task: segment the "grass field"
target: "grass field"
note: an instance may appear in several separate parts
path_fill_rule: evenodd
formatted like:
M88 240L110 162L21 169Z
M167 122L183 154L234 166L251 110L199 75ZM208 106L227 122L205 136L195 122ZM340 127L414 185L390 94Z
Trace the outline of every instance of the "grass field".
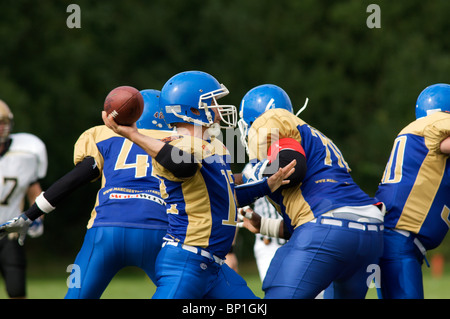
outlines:
M30 268L27 285L28 295L29 299L59 299L63 298L67 290L66 281L69 274L65 272L65 267L52 264L36 266L33 270ZM146 299L151 297L155 290L153 283L148 279L142 270L135 268L126 268L117 274L104 293L102 299ZM450 299L450 267L447 266L446 270L441 278L433 278L429 268L423 267L425 299ZM251 262L245 265L241 265L241 273L254 293L259 297L263 297L260 281L256 271L256 266ZM0 299L7 299L3 279L0 282ZM375 289L369 289L367 299L375 299L377 298Z

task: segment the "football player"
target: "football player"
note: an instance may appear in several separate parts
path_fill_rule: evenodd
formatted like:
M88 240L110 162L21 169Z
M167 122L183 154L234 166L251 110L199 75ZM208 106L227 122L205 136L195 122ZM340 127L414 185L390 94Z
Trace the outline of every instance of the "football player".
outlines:
M47 154L45 144L36 136L26 133L19 133L11 134L13 123L13 115L6 103L0 100L0 217L0 224L20 215L24 207L25 198L29 204L33 204L36 198L42 191L39 180L45 177L47 170ZM25 281L26 271L26 259L23 245L27 232L20 234L14 232L0 240L0 269L5 281L7 293L10 298L26 298L26 285ZM43 231L42 220L38 219L30 229L37 236L41 235Z
M290 238L288 242L278 249L270 265L263 283L266 298L314 298L323 290L332 284L325 297L344 298L364 298L368 288L366 281L368 277L367 268L370 264L376 264L382 252L383 206L363 192L352 179L349 167L336 145L320 131L309 125L292 113L290 99L284 90L274 85L268 84L252 88L242 99L240 111L240 127L244 142L248 148L250 161L258 160L253 175L257 178L270 173L273 165L282 167L295 157L297 163L294 174L290 177L291 183L268 195L271 201L282 215L284 222L280 220L261 218L257 213L249 214L243 222L252 230L270 236Z
M285 170L280 170L273 179L267 179L239 191L235 189L233 177L230 167L230 155L226 147L216 137L220 132L220 127L234 127L237 117L236 108L231 105L218 105L217 100L229 93L227 89L208 73L197 71L189 71L176 74L166 82L161 91L160 105L167 123L176 129L176 134L165 140L159 140L140 134L134 126L120 126L103 112L102 117L108 127L139 145L154 158L153 165L154 173L160 180L161 194L166 203L169 222L169 228L156 264L157 288L154 298L172 299L183 298L256 298L242 277L224 263L225 256L229 251L236 233L237 212L234 194L236 190L237 202L242 203L252 202L254 198L270 192L288 181L284 181L284 177L289 175L295 162Z
M450 223L450 84L434 84L424 89L418 97L415 110L416 120L405 127L396 138L379 187L375 196L386 204L387 213L385 218L384 245L384 252L380 262L381 274L381 294L383 298L397 298L420 299L424 298L423 284L421 267L427 250L433 249L439 246L448 231Z
M23 231L29 223L40 215L51 212L58 204L77 188L89 182L101 178L101 188L98 192L96 202L91 214L83 244L74 262L72 272L73 282L68 282L68 290L65 299L99 299L109 283L118 271L127 266L135 266L143 269L150 279L155 282L155 261L162 244L162 239L166 232L168 224L164 201L159 193L159 180L152 176L151 158L141 148L102 125L88 129L79 138L74 147L74 156L75 168L52 185L38 197L35 204L17 219L11 221L1 228L3 232L16 230ZM160 138L170 136L171 132L165 123L159 110L159 100L160 92L156 90L144 90L140 92L144 99L144 111L138 123L140 133Z

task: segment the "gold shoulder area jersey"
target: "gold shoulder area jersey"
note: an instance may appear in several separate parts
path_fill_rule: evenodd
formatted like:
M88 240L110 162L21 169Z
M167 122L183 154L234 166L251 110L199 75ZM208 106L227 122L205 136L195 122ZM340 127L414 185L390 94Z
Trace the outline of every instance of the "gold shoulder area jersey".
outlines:
M283 216L286 224L291 231L297 227L333 209L345 206L362 206L376 203L375 199L370 197L355 184L350 174L350 169L338 147L325 135L288 111L283 109L270 109L255 120L249 131L249 146L250 160L254 159L261 160L267 158L267 152L272 142L282 138L292 138L299 142L305 151L307 169L305 177L300 185L277 191L270 195L271 200Z
M234 180L230 166L230 154L224 145L217 139L207 141L190 136L178 135L165 141L193 155L199 164L199 168L193 177L182 179L178 178L154 160L153 169L155 175L161 180L160 184L162 197L166 202L169 221L168 239L178 241L187 245L201 247L223 259L228 252L234 239L237 221L236 206L234 195Z
M160 194L159 187L159 180L152 175L152 159L142 148L128 140L116 134L106 126L100 125L89 129L82 134L77 141L74 148L74 164L78 163L86 157L93 157L101 173L101 188L98 193L95 205L87 228L103 226L116 226L159 229L167 229L167 218L165 210L165 203ZM142 134L161 139L171 135L170 131L144 130L139 130Z
M305 125L305 122L288 111L284 109L271 109L262 114L251 126L248 134L249 156L249 160L251 161L255 159L260 160L266 159L268 150L272 142L282 138L288 137L293 138L300 142L301 142L301 135L297 128L299 126Z
M446 138L450 136L450 114L443 112L438 112L419 119L411 123L402 130L398 135L413 134L419 136L427 137L424 141L427 147L432 153L436 154L440 153L440 143Z
M230 155L228 150L222 142L218 139L214 138L210 141L203 140L203 139L187 135L180 135L175 133L169 137L162 139L162 141L166 142L188 154L193 154L200 167L203 165L203 161L214 161L219 158L223 158L229 160ZM155 160L153 165L160 175L168 179L171 179L175 181L182 181L182 179L175 177L172 173L157 162ZM175 163L179 163L190 160L191 156L184 157L175 150L171 156Z
M450 136L450 113L438 112L412 122L401 131L396 138L378 190L375 196L386 204L387 212L385 219L386 227L409 231L417 235L428 250L438 246L445 236L450 225L450 167L449 156L440 152L440 144L446 137Z

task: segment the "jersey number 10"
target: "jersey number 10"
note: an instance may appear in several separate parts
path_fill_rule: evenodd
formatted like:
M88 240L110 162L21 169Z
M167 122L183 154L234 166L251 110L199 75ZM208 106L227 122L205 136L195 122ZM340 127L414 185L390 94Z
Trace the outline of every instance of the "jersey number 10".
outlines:
M407 136L398 136L394 142L394 145L388 162L385 169L382 179L382 183L397 183L401 181L402 177L402 172L404 157L405 149L407 140Z

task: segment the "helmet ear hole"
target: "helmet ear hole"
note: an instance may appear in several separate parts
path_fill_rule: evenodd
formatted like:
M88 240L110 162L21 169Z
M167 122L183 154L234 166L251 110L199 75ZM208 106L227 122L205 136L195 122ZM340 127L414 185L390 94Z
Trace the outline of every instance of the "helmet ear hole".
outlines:
M144 108L143 112L141 116L136 123L137 127L140 129L162 129L169 130L170 128L165 121L163 113L160 108L160 91L152 89L147 89L139 91L143 97L144 101Z
M200 116L200 111L198 109L194 108L190 108L190 110L194 115L199 116Z

